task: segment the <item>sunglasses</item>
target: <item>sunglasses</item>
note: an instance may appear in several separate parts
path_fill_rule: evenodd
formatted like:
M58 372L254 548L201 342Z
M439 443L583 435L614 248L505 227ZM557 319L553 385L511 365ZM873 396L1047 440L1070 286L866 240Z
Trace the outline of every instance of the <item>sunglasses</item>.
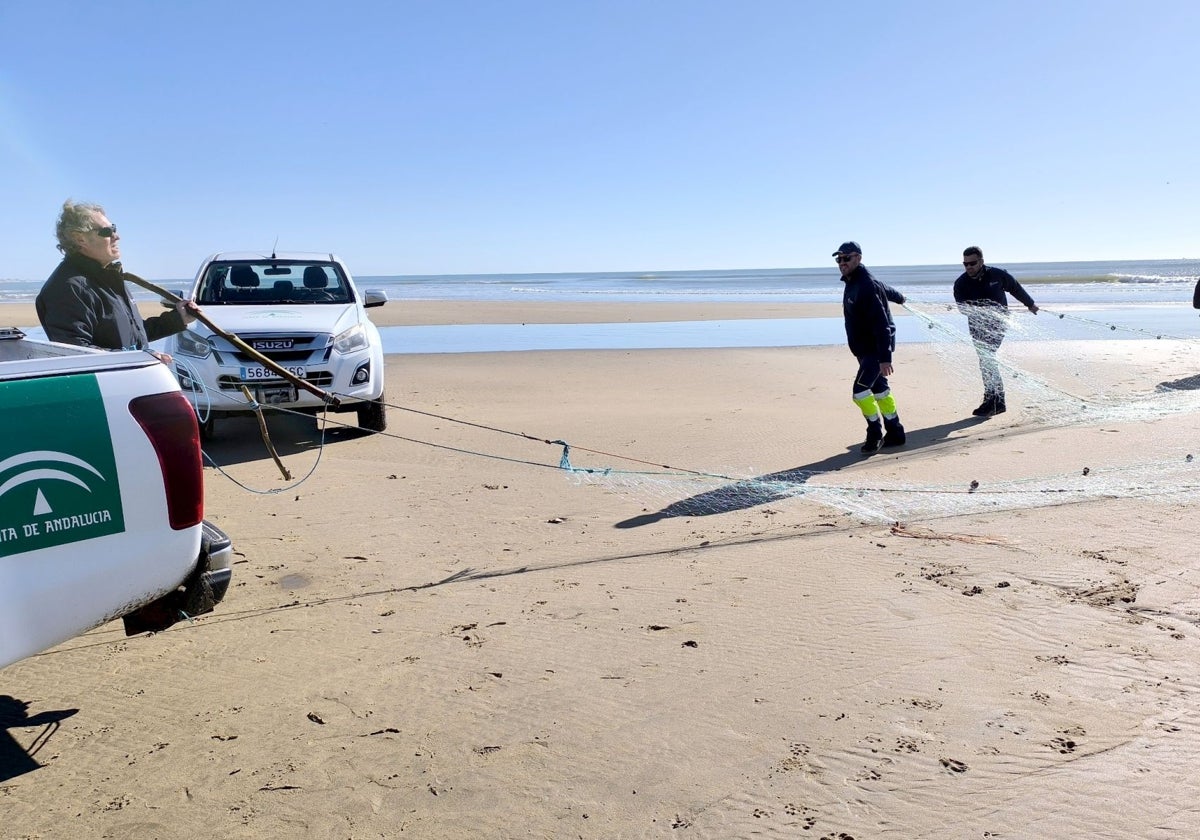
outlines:
M977 266L979 264L979 260L973 260L971 261L963 261L963 265L968 268Z
M100 238L112 238L117 232L117 225L105 226L107 227L94 228L93 230Z
M844 255L839 255L835 257L835 262L839 264L850 262L852 258L860 255L854 254L846 254Z

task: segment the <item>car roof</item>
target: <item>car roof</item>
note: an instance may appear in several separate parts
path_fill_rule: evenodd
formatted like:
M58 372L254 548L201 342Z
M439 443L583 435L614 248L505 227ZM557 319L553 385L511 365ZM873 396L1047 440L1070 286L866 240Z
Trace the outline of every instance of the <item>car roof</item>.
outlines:
M243 251L216 252L207 258L207 262L220 261L259 261L288 260L334 262L341 262L336 255L326 252L314 252L292 251L269 253Z

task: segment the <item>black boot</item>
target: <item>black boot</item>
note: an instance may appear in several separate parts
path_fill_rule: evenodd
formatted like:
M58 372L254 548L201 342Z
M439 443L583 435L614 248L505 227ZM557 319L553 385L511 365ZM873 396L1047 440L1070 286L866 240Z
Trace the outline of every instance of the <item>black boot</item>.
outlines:
M995 413L996 397L991 394L987 394L980 406L973 410L972 415L979 417L987 417Z
M868 421L866 438L861 448L862 454L872 454L880 449L883 444L884 437L881 422L878 420Z
M897 417L889 419L885 417L884 422L886 431L883 438L882 443L882 447L895 447L904 445L906 441L906 436L904 428Z
M993 408L991 414L995 415L1003 413L1006 411L1005 395L1002 393L998 393L995 398Z

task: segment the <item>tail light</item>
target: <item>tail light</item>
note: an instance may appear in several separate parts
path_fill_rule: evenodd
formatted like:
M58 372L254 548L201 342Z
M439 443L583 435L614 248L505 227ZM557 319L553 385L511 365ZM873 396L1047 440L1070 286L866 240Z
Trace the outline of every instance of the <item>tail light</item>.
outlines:
M129 411L148 436L158 457L165 489L170 525L174 530L182 530L199 524L203 518L203 480L199 431L194 410L179 391L134 398L129 404Z

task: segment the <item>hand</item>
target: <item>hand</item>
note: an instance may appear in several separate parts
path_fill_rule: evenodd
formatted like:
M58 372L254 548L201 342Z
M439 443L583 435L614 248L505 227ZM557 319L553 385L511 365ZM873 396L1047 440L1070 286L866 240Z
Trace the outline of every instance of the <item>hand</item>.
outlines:
M1034 314L1037 314L1040 308L1035 304L1028 307L1029 311Z
M198 305L193 301L181 301L175 306L185 324L189 324L196 320L201 311Z
M163 363L168 365L173 362L173 358L170 354L153 350L148 350L149 353Z
M880 362L880 374L885 377L893 375L894 368L892 364L888 362Z

